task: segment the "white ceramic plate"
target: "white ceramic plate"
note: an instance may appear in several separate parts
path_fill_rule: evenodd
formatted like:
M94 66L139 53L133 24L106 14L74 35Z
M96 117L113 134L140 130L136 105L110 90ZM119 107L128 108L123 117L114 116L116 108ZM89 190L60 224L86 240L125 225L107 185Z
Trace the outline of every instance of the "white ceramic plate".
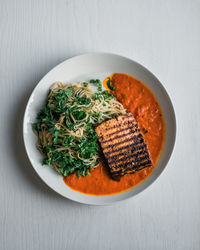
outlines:
M32 166L44 182L55 191L65 197L78 202L87 204L100 205L110 204L116 202L121 201L134 196L145 189L157 179L166 166L172 152L174 146L176 130L175 113L169 97L166 91L158 79L149 71L141 65L130 59L118 55L103 53L91 53L93 54L88 54L77 56L65 61L54 68L50 72L45 75L32 92L25 111L23 127L23 132L25 147ZM56 81L61 81L65 83L69 82L86 81L93 78L98 78L102 80L113 72L127 73L139 79L149 87L155 95L161 107L164 116L166 128L166 138L161 156L157 165L151 176L139 185L123 193L105 196L95 196L82 194L71 189L67 186L64 183L61 175L57 174L51 167L42 166L42 157L36 148L35 144L37 139L32 130L32 123L35 122L36 115L44 103L50 86Z

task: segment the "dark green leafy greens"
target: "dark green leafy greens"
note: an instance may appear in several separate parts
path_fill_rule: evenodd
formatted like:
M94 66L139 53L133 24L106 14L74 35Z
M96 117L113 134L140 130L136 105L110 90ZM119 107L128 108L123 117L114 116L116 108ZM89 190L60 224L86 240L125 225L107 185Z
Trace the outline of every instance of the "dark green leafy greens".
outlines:
M90 83L95 84L96 84L98 88L97 87L98 91L102 91L102 84L100 80L98 79L92 79L91 78Z
M111 82L110 77L107 82L107 85L109 89L114 91L115 90L116 90L114 86L110 84L112 83Z
M33 124L33 130L38 134L39 142L37 146L40 151L45 157L43 161L43 165L53 165L59 172L65 176L67 176L72 173L76 172L77 176L86 176L90 173L91 169L97 165L99 160L98 155L98 149L97 136L93 126L103 121L103 115L109 118L114 117L119 114L117 113L106 111L104 115L102 111L94 111L92 109L96 102L102 103L102 107L109 107L111 100L115 98L112 94L107 91L102 91L102 85L100 79L92 80L89 82L98 86L98 92L91 92L88 88L88 83L84 82L79 86L74 85L67 88L61 87L53 89L50 89L46 104L40 111L37 116L37 122Z

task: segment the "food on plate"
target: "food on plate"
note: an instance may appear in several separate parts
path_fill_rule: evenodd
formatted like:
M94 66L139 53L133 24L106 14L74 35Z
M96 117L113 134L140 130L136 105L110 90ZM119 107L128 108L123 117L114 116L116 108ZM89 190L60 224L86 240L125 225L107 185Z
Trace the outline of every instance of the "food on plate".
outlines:
M33 128L38 137L37 147L44 156L43 165L52 165L57 171L63 175L63 179L66 185L72 189L86 194L95 195L108 195L123 192L135 186L143 181L151 174L155 167L162 149L165 136L165 128L164 121L161 109L156 98L149 88L141 81L129 75L121 73L113 73L102 82L106 90L102 91L102 85L100 79L93 79L88 82L82 82L64 85L63 83L57 82L50 88L45 105L38 114L37 118L37 122L33 124ZM95 86L96 91L92 91L90 86Z
M38 137L37 147L44 156L43 164L47 165L51 165L60 173L65 176L67 176L75 172L78 177L88 175L92 169L98 165L99 161L99 149L97 140L97 136L94 129L94 125L100 124L104 121L121 114L125 114L126 111L120 102L112 94L107 91L102 91L102 86L100 80L96 79L97 80L90 80L91 84L97 85L98 91L95 92L91 90L87 82L80 82L80 83L64 85L63 83L59 82L54 83L49 92L45 106L39 111L37 118L37 122L33 124L33 128Z
M135 119L131 113L127 113L127 114L116 117L104 122L97 126L95 130L98 136L98 139L101 145L105 160L108 167L111 175L113 179L118 180L123 176L127 174L131 174L142 169L147 167L151 167L152 165L146 143L144 142L144 138L141 132Z
M68 176L63 178L66 185L72 189L85 194L96 195L109 195L123 192L132 188L139 184L150 176L150 175L155 168L161 152L165 137L165 124L160 106L156 98L149 88L144 83L132 76L122 73L114 73L104 79L103 84L109 92L115 96L128 112L132 113L143 135L145 143L147 147L152 165L142 169L132 174L127 174L121 177L119 181L114 180L109 173L109 169L105 163L101 160L97 168L92 171L90 176L77 178L76 174L71 174Z

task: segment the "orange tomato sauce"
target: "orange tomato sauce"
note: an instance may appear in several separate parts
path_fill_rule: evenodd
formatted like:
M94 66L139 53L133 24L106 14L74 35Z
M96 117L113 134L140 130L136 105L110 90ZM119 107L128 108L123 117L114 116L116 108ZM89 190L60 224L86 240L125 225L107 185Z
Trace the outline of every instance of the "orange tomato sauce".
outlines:
M113 180L110 176L106 166L101 162L98 167L91 171L91 175L78 178L75 173L63 178L66 185L74 190L87 194L94 195L109 195L123 192L137 185L146 179L152 172L155 167L162 149L165 135L165 128L164 121L161 109L154 95L146 85L139 80L129 75L121 73L115 73L110 76L111 84L115 87L115 91L111 91L127 110L132 113L137 121L146 141L153 165L153 166L139 171L133 174L129 174L122 177L119 182ZM108 78L106 78L103 83L107 89L107 82Z

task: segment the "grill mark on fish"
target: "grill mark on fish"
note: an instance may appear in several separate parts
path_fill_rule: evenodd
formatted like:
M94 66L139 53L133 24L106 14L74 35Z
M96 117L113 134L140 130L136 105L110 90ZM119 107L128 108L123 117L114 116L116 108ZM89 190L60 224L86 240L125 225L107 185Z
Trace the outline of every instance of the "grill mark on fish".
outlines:
M115 167L117 168L113 167L111 169L112 171L110 172L115 173L119 171L119 170L126 171L130 171L134 170L132 171L136 170L137 171L144 166L146 167L147 166L151 166L150 163L150 161L147 161L143 162L139 164L135 165L136 164L119 164L119 167Z
M103 136L102 135L98 137L99 141L101 141L103 137L106 137L114 135L120 132L122 132L128 130L133 130L131 129L136 128L137 131L140 132L140 129L138 127L137 123L135 124L131 127L126 127L120 130L116 130L116 131L109 134L107 134Z
M117 159L119 159L119 157L123 156L127 156L131 155L136 157L140 154L144 154L145 151L146 153L145 148L143 148L137 147L135 151L135 148L132 149L128 151L126 150L118 154L113 155L109 156L108 161L109 163ZM120 158L121 159L124 157Z
M131 130L130 128L128 129L132 131L130 131L128 132L124 134L118 135L114 137L104 141L102 139L101 143L104 144L108 142L110 142L116 139L118 139L126 136L130 134L130 132L132 133L136 132L140 132L137 130ZM118 133L122 131L121 129Z
M111 148L115 147L126 142L133 141L139 141L137 142L143 143L144 141L141 134L137 135L136 135L130 138L126 139L123 141L121 141L112 145L110 145L103 147L104 149Z
M117 157L114 158L108 158L108 163L111 165L121 162L125 161L126 160L131 160L131 159L135 160L133 159L137 160L139 156L144 156L148 158L148 155L146 151L139 151L141 152L137 152L133 154L129 154L124 157L120 158L118 157L120 155L117 155Z
M121 127L122 125L126 125L131 123L135 120L127 120L129 121L121 124L115 124L115 125L111 127L107 127L103 129L106 131L110 130L114 128Z
M147 160L149 161L143 162L142 163L137 165L138 168L146 166L151 167L152 165L151 160ZM132 170L132 168L128 167L127 166L127 171ZM128 166L130 166L129 164Z
M131 162L133 163L132 165L133 167L136 166L138 167L137 163L139 162L142 163L148 163L149 159L149 157L147 156L143 156L137 159L139 160L134 159L136 158L132 158ZM116 166L116 163L110 164L109 162L109 164L113 169L117 169L122 167L126 165L127 167L127 162L121 161L120 160Z
M104 148L103 150L105 154L110 153L114 153L120 151L121 149L125 149L127 146L127 148L137 146L135 145L139 145L141 144L142 146L143 141L141 140L134 141L136 140L134 140L130 141L132 140L127 141L132 143L128 144L123 143L122 146L120 143L118 146L120 145L121 147L114 148L114 149L111 147ZM108 150L105 150L106 149Z
M151 166L151 161L150 160L143 163L137 165L137 168L136 170L136 166L135 166L131 164L125 165L127 166L131 166L131 168L129 167L126 168L127 171L132 171L136 172L139 167L139 171L140 170L145 167L151 167L152 165ZM113 174L115 174L115 175L119 173L125 169L121 169L118 171L114 171ZM123 166L125 166L124 164Z
M112 151L104 152L105 156L109 156L107 155L118 152L124 149L127 149L133 147L135 145L137 145L141 143L139 142L137 143L130 144L125 146ZM144 147L144 149L148 146L144 145L140 145L142 146L135 147L135 150L143 149Z

